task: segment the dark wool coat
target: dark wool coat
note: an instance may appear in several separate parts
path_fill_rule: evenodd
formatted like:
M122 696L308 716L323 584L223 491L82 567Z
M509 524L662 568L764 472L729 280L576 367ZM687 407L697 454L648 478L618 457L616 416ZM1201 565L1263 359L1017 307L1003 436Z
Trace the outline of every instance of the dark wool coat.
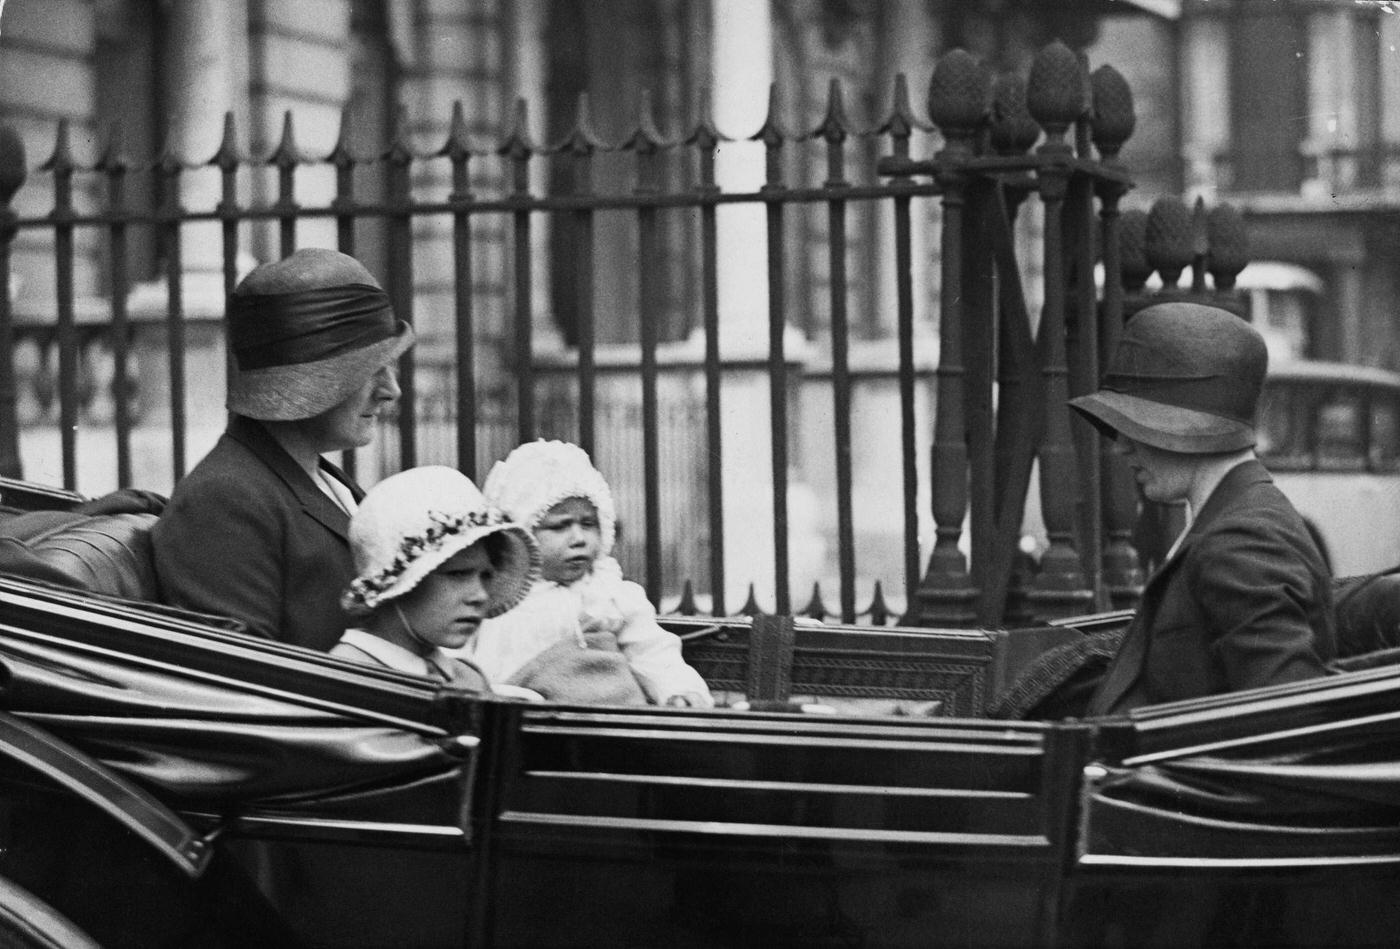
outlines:
M311 479L257 421L235 415L214 448L177 486L152 535L156 575L165 601L175 606L233 617L245 623L253 634L320 650L329 650L340 638L347 624L338 599L355 574L347 535L349 517ZM323 460L322 467L349 487L357 500L364 494L343 472Z
M1118 714L1140 706L1303 680L1326 674L1324 664L1336 656L1329 572L1302 519L1259 462L1250 460L1229 471L1199 512L1177 550L1148 581L1137 615L1090 703L1089 714Z

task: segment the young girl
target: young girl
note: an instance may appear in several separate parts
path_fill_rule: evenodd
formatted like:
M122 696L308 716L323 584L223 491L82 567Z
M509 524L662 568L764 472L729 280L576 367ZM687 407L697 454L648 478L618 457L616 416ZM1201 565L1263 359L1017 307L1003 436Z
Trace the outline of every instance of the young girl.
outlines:
M330 654L439 679L456 687L493 692L491 680L480 669L445 652L466 645L485 619L503 612L519 602L539 571L539 552L529 532L510 522L504 514L489 505L478 488L461 473L449 467L431 466L411 469L384 479L368 492L350 521L349 538L356 575L340 601L357 625L345 632ZM525 690L493 689L520 697Z
M533 531L541 556L541 577L519 606L506 615L484 622L477 636L458 652L478 664L492 679L536 687L560 649L619 650L650 703L710 707L715 704L702 677L682 659L680 638L658 626L655 611L639 584L625 580L618 562L611 556L615 529L615 508L609 486L580 447L566 442L541 440L518 447L492 468L483 487L488 499L519 524Z

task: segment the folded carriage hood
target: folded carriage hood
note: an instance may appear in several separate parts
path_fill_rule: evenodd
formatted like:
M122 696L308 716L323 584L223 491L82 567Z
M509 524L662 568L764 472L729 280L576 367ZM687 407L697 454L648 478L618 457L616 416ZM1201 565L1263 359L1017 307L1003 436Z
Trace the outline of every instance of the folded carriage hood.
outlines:
M194 630L170 618L142 616L128 607L52 590L28 589L0 580L5 619L0 622L0 664L4 671L3 707L80 749L179 807L286 805L360 793L380 794L387 788L454 776L462 761L445 729L401 712L432 707L431 689L373 677L357 682L354 672L341 672L342 663L234 634Z

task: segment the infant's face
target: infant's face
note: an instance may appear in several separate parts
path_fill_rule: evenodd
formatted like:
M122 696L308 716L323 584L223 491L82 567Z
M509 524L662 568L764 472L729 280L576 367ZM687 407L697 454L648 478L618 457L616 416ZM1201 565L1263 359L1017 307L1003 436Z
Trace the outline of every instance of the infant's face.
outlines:
M545 579L564 584L572 583L590 571L594 560L599 554L601 542L600 522L594 505L584 498L569 498L551 507L536 525L534 533L540 549L542 561L542 575Z

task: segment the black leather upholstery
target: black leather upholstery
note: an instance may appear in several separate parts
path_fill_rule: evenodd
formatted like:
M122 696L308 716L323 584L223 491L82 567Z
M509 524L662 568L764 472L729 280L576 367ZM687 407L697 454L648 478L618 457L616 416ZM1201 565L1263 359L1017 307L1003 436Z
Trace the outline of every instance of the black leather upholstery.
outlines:
M42 511L17 515L0 523L0 572L128 599L156 601L159 596L152 564L150 530L158 517L152 513L86 514L74 511Z

